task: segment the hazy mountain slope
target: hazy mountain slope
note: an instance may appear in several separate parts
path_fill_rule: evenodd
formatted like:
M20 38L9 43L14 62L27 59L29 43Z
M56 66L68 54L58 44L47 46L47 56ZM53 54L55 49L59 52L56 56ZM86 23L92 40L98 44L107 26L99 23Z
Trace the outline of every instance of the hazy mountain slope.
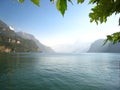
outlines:
M91 46L88 51L89 52L107 52L116 53L120 53L120 43L114 44L113 44L109 42L105 45L103 47L104 39L100 39L98 40L97 40L91 44Z
M33 35L23 32L17 32L17 36L18 35L23 38L26 39L33 40L36 44L37 45L39 50L45 52L49 53L53 53L55 51L53 50L49 47L46 46L39 42L40 41L36 39Z
M0 21L0 27L4 27L4 28L9 26L1 20Z

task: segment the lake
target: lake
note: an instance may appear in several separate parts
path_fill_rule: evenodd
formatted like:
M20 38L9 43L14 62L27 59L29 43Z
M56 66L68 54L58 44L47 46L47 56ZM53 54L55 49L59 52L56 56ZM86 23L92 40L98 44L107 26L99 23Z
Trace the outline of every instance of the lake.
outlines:
M35 53L12 53L8 54L0 54L0 90L120 90L120 54L118 53L91 53L71 54L55 54Z

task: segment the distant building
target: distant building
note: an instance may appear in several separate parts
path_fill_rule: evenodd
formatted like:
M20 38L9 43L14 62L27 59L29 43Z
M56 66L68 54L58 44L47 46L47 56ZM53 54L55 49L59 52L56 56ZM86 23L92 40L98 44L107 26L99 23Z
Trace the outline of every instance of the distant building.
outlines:
M22 42L18 41L15 43L19 44Z

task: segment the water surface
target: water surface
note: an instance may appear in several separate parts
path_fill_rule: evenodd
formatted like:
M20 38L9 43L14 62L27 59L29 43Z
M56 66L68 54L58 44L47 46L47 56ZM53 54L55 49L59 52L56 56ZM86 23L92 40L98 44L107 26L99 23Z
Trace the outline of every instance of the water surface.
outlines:
M34 53L13 53L9 54L0 54L0 90L120 90L120 54L118 53L96 53L98 54L93 53L73 54L54 54Z

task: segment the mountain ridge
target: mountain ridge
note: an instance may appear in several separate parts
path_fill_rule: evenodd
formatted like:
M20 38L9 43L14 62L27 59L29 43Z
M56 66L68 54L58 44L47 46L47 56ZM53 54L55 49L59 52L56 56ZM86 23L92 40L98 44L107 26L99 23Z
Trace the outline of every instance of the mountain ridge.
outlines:
M19 36L21 35L17 33L19 32L15 32L13 28L9 26L1 20L0 21L0 52L49 52L47 53L52 52L54 52L51 48L46 46L43 44L39 42L40 41L36 39L33 35L26 33L23 38L23 36Z
M36 44L38 47L38 49L43 51L47 53L47 52L51 53L56 52L54 50L47 46L43 44L38 40L31 34L24 32L16 32L17 34L18 35L23 38L26 39L33 40Z
M98 53L102 52L101 53L103 52L108 53L120 53L120 43L114 44L110 42L109 42L104 45L103 44L105 40L103 39L99 39L95 41L91 44L91 46L88 51L89 52Z

